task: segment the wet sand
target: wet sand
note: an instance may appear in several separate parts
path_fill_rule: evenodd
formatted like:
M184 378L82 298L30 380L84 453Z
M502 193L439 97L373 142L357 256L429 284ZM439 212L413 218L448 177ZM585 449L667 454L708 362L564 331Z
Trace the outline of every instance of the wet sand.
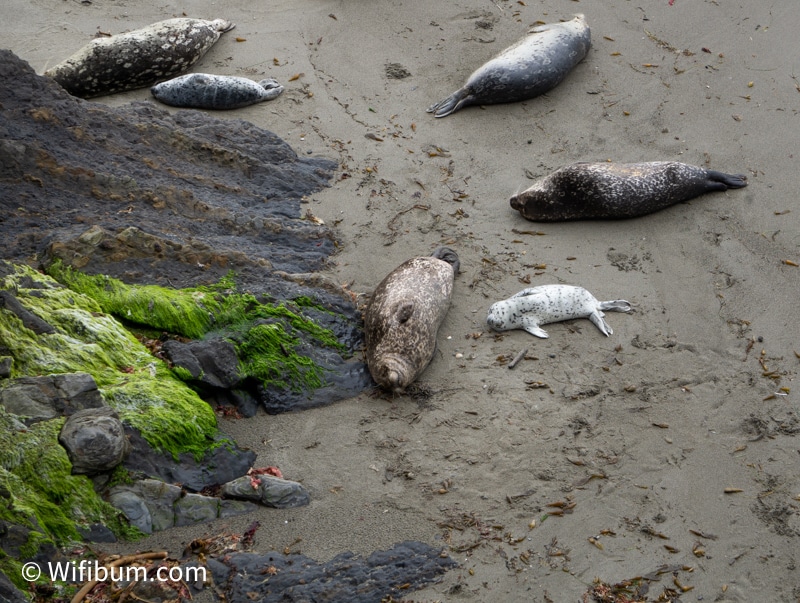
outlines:
M221 421L221 428L259 454L257 465L278 465L287 478L301 481L313 495L310 507L289 511L268 509L237 519L159 534L130 548L180 551L193 537L228 530L240 532L258 518L255 550L291 548L323 561L345 550L366 554L409 538L439 544L463 565L437 584L408 596L416 601L578 601L596 577L609 584L675 566L651 584L651 598L666 588L688 587L681 601L797 601L800 595L796 564L800 558L797 355L800 212L796 207L798 108L796 35L800 14L791 3L657 1L641 6L622 0L405 2L196 2L87 3L10 0L1 42L41 72L86 43L97 30L115 33L179 15L229 19L237 23L193 70L277 80L288 88L277 100L218 115L252 122L280 134L298 153L336 158L342 167L332 187L312 197L305 207L335 229L341 248L327 274L363 298L400 262L446 243L460 254L462 266L449 313L439 333L438 351L415 396L368 395L299 414ZM749 177L748 188L705 196L643 218L621 221L545 224L525 221L507 202L536 177L575 161L622 161L676 160ZM570 18L577 10L587 15L594 47L562 84L545 96L522 103L470 108L437 120L424 110L459 87L474 69L525 34L531 24ZM607 339L585 319L549 325L547 341L520 331L492 334L484 324L488 306L526 287L552 283L582 285L600 299L629 299L633 314L608 313L614 334ZM151 98L147 89L97 100L114 105ZM506 363L525 347L528 355L511 371Z

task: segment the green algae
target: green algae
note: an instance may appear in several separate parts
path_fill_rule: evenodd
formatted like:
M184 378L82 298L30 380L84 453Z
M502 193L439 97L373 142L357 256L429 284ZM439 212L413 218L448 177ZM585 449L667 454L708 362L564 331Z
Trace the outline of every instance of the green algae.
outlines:
M12 291L23 306L53 326L55 332L37 334L25 327L20 319L10 311L0 311L0 339L13 357L12 377L79 372L91 373L107 403L118 411L122 420L139 430L147 442L157 449L171 453L176 458L185 451L200 458L213 443L216 432L216 419L211 408L161 361L154 358L144 346L113 317L103 314L100 306L91 298L67 288L26 266L15 266L15 272L1 281L0 286Z
M88 296L105 312L127 321L198 340L212 332L231 340L236 348L241 376L254 378L265 386L287 387L297 391L324 386L324 370L309 357L298 351L302 344L302 334L322 345L343 352L347 349L333 333L302 314L304 307L328 312L310 297L302 296L291 302L263 303L252 294L237 291L232 272L215 284L177 290L150 285L129 285L104 275L87 275L56 262L47 270L51 276L71 289ZM189 381L191 376L176 371L177 378ZM262 323L266 320L275 325L265 329Z
M61 418L35 423L23 431L17 429L11 416L0 406L0 485L9 495L10 504L0 505L0 519L30 528L29 542L21 549L21 559L35 554L41 544L51 542L58 545L82 539L76 526L88 527L94 523L103 523L120 538L138 537L139 532L120 519L118 511L99 497L87 475L71 475L72 464L57 438L65 420Z

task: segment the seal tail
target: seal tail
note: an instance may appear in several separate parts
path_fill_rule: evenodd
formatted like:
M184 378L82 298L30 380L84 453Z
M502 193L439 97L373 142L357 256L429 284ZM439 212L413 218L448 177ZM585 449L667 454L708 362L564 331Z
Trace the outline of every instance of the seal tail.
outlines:
M460 259L455 251L448 247L440 246L431 254L431 256L446 262L452 266L455 274L457 275L460 271Z
M461 88L443 100L430 106L427 110L428 113L434 113L435 118L439 118L447 116L457 111L468 101L470 94L465 88Z
M624 300L614 300L610 301L604 301L599 304L600 309L604 311L629 312L632 310L632 305L628 301Z
M733 175L711 170L707 170L706 174L708 179L708 186L710 190L721 191L731 188L735 189L747 186L747 176L743 174L739 174Z

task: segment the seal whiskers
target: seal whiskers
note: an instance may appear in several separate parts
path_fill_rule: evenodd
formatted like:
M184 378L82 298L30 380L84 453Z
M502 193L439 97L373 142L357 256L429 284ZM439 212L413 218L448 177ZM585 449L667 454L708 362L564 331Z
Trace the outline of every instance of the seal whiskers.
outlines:
M606 337L614 333L604 318L604 311L631 312L632 305L626 300L599 301L584 288L570 285L544 285L525 289L504 300L497 302L490 307L486 321L493 330L502 331L520 328L539 338L549 338L548 333L539 325L579 318L588 318Z

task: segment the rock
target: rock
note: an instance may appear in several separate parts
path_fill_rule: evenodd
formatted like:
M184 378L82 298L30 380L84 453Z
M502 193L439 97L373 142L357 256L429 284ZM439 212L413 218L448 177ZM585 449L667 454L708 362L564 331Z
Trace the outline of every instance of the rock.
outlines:
M105 407L84 409L76 412L65 421L58 440L66 450L72 464L72 473L91 475L111 470L122 462L131 448L124 431L123 426L116 411L107 406Z
M8 603L29 603L29 598L14 586L10 579L0 570L0 601Z
M213 338L185 343L175 340L168 340L163 343L162 350L167 357L174 365L179 366L189 371L193 379L192 383L207 387L225 389L235 388L241 381L238 369L239 363L234 346L230 341L217 338Z
M206 522L215 519L219 516L219 499L212 497L204 496L196 494L187 494L176 502L174 506L175 512L175 526L183 526Z
M5 379L11 377L11 372L13 365L13 358L9 356L4 357L0 358L0 379Z
M129 484L115 486L109 492L109 502L125 514L131 524L148 534L178 526L192 525L209 521L222 517L229 517L253 511L257 506L239 501L223 501L216 497L187 493L178 486L150 479L145 479Z
M167 483L178 484L189 490L198 492L209 486L220 485L247 473L257 458L255 452L240 448L230 439L220 436L215 446L211 447L199 461L190 454L181 454L176 460L172 455L154 450L135 429L126 426L126 432L132 447L131 452L122 463L129 472L136 474L140 473Z
M0 307L10 311L16 315L21 320L24 327L29 329L38 334L48 334L53 333L55 329L52 326L32 312L25 308L16 298L12 292L5 290L0 292Z
M51 375L36 377L23 377L6 382L0 390L0 405L4 406L7 412L34 420L48 419L63 415L69 415L81 409L104 407L105 403L92 376L86 373L69 373L71 374Z
M293 508L307 505L311 501L308 493L302 485L296 482L262 474L257 476L245 476L224 484L222 490L223 496L239 499L255 501L265 506L277 508ZM258 482L257 487L252 487L254 482Z
M323 564L299 554L286 555L275 550L263 554L249 553L235 553L209 561L207 565L218 587L224 587L228 603L251 603L253 599L263 603L275 603L287 601L346 601L350 603L372 603L376 601L407 599L411 592L437 580L445 571L459 566L454 560L441 554L441 549L419 542L407 541L396 545L387 551L377 551L365 559L346 552ZM269 568L269 573L265 576L265 568Z
M128 520L130 524L146 534L153 534L152 518L149 510L142 497L137 494L131 488L119 486L111 489L108 496L108 502L122 512Z

